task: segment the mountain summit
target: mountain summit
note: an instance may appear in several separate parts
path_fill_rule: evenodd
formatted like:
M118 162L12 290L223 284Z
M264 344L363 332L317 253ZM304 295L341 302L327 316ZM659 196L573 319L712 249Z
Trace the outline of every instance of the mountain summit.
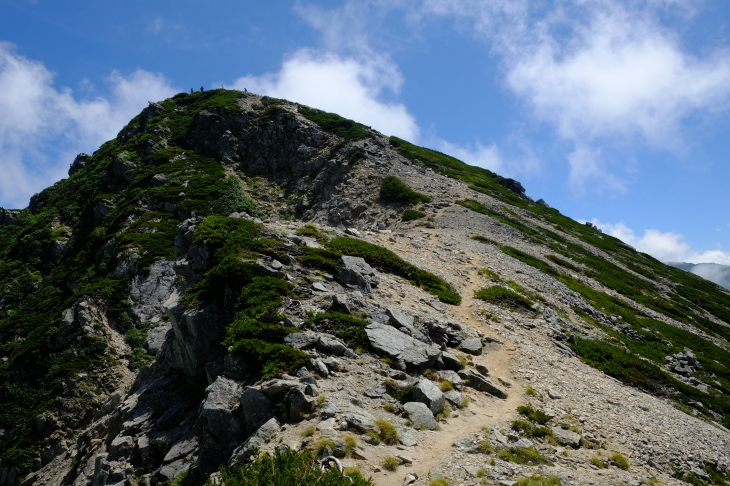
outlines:
M720 286L660 262L527 196L520 183L326 112L295 103L239 91L217 90L176 96L150 105L92 155L79 154L65 179L36 195L22 211L0 210L0 486L55 485L269 484L262 478L278 473L306 484L535 484L727 484L730 458L730 294ZM312 461L323 456L346 467L323 474Z

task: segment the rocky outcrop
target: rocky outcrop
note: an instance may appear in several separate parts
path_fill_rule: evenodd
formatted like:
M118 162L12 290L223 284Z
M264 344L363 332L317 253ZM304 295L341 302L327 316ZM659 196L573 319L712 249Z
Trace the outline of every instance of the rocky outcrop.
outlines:
M161 260L152 264L148 272L142 275L136 275L131 284L129 296L130 304L130 315L135 321L143 323L157 315L162 314L166 311L164 304L171 295L176 275L173 266L173 262Z
M68 175L71 176L75 173L83 169L89 161L90 157L89 154L81 153L76 156L68 171Z
M441 354L440 351L411 337L403 333L391 326L380 324L369 324L365 330L371 345L376 351L392 358L396 361L401 369L434 367Z
M10 225L13 220L21 211L15 210L10 210L0 207L0 226Z

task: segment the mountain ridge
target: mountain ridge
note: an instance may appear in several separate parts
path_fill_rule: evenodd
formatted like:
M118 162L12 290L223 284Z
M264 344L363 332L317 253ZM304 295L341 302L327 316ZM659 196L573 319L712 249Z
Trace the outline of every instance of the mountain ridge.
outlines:
M347 437L344 429L373 432L353 437L365 471L379 484L402 484L404 475L382 471L383 454L400 454L384 438L376 419L394 423L420 463L430 463L412 483L423 485L429 472L457 481L474 431L459 428L469 416L491 427L475 440L492 443L493 455L480 451L486 480L497 482L532 475L551 475L568 484L600 479L604 472L618 482L656 477L669 484L692 480L721 484L728 470L730 295L714 284L665 265L617 240L526 197L521 184L335 115L287 101L229 90L212 90L154 102L94 154L77 156L66 179L33 197L27 209L1 212L0 314L0 404L0 484L165 484L184 472L194 485L223 465L249 458L252 446L267 449L263 434L275 433L295 450L318 447L301 434L332 441L331 452ZM626 396L659 414L697 455L688 459L673 436L661 447L643 427L609 423L580 404L583 395L600 409L598 396L574 369L604 386L611 401ZM554 413L548 441L527 434L531 422L514 425L517 403ZM433 448L430 433L406 425L445 413L445 395L458 417L441 416L443 433L465 446ZM636 473L626 472L610 454L617 448L629 455ZM558 458L563 451L580 458L575 468ZM649 458L640 454L642 439L657 451ZM642 409L630 409L648 423L659 424ZM426 450L446 459L444 465L426 459ZM622 392L607 375L635 388ZM489 420L488 409L500 409L500 422ZM559 376L570 376L576 390L565 386ZM538 456L519 459L523 449ZM570 406L583 415L571 418Z

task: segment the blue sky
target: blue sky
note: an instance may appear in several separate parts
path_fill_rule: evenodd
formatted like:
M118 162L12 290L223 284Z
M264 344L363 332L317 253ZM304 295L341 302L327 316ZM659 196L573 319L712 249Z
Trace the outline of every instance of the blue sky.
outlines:
M31 195L63 177L77 152L92 152L149 102L195 87L233 87L290 99L356 119L390 135L396 135L520 180L534 199L541 198L574 219L596 222L600 227L659 259L730 264L730 2L723 0L408 0L217 2L212 4L185 0L62 3L45 0L0 0L0 207L25 207Z

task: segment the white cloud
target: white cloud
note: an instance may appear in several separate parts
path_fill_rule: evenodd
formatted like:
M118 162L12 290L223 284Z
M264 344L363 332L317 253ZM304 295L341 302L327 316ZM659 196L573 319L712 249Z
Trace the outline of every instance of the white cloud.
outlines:
M138 70L126 77L115 71L108 77L109 93L106 97L97 97L93 99L77 99L69 88L56 89L53 85L53 74L40 62L28 59L18 54L12 44L0 41L0 171L0 204L9 207L25 207L31 195L65 176L68 167L77 153L84 151L91 153L102 143L114 137L120 129L150 101L164 99L177 91L160 75Z
M705 48L700 56L688 52L679 39L678 31L667 28L669 18L682 28L684 22L695 14L700 4L686 0L549 0L545 2L528 2L524 0L423 0L420 16L452 17L461 30L467 23L475 34L489 42L493 53L502 58L506 84L526 105L537 118L553 125L561 138L574 144L575 148L568 158L571 170L571 184L576 190L589 185L622 191L626 186L615 177L606 177L611 171L597 148L605 144L614 147L637 141L652 148L679 152L685 149L682 126L692 115L709 116L730 108L730 49Z
M381 101L384 92L398 93L404 80L397 66L384 57L372 56L366 59L343 57L333 53L302 49L285 59L279 71L258 76L248 75L238 79L233 84L234 89L245 89L270 96L285 98L321 109L334 112L370 126L388 135L395 135L408 140L418 140L419 129L414 118L403 104Z
M637 236L632 229L621 222L616 224L604 223L594 219L593 223L604 232L621 240L642 252L647 253L660 260L666 262L713 263L725 265L730 265L730 252L719 250L694 250L684 241L684 235L670 232L664 232L654 229L645 230L643 236Z

